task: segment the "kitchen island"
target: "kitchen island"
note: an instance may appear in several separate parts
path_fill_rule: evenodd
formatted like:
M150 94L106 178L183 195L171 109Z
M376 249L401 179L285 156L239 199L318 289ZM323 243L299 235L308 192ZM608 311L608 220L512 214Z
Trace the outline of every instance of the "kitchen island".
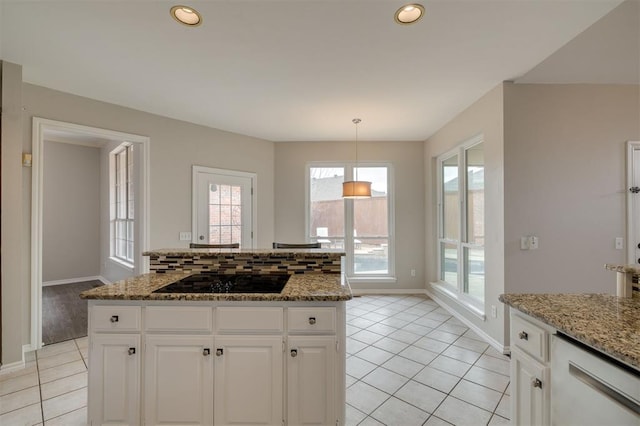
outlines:
M502 294L499 300L510 306L511 385L512 389L511 404L513 424L640 424L640 298L622 297L599 294Z
M82 293L89 304L89 424L236 424L344 424L345 395L345 301L352 298L350 288L340 272L340 259L345 253L329 250L299 250L172 249L149 252L152 272ZM162 293L156 291L198 274L270 276L285 276L286 283L281 291L273 293Z

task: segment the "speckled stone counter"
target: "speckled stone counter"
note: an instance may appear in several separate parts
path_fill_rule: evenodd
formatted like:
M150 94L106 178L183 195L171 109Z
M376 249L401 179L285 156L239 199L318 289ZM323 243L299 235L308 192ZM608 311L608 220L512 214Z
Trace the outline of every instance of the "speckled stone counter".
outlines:
M591 294L502 294L499 299L504 303L555 328L563 333L612 357L640 371L640 298L623 298L609 295Z
M281 293L153 293L153 291L172 283L191 274L187 273L174 272L161 274L152 273L141 275L111 284L95 288L81 293L80 297L84 299L113 300L184 300L203 301L207 300L224 301L344 301L352 298L351 290L347 282L341 279L341 274L315 274L311 273L291 275Z

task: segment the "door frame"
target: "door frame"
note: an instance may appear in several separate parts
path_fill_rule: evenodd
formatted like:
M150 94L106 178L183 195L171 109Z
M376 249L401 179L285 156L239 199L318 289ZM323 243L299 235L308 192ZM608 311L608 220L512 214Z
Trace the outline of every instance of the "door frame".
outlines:
M251 181L251 229L252 235L250 247L240 247L250 249L257 247L257 174L252 172L248 172L233 170L208 167L204 166L193 165L192 168L192 242L199 242L195 239L198 233L197 225L198 213L197 205L198 197L197 173L201 173L216 174L225 176L249 178Z
M640 141L627 141L627 175L625 191L626 193L626 202L627 208L626 223L627 233L626 237L627 241L627 252L626 256L628 264L633 265L637 263L635 255L636 249L635 244L638 244L637 237L640 233L640 220L634 221L634 217L637 218L640 212L634 212L634 201L633 196L640 197L640 195L631 193L630 189L633 185L640 175L640 167L635 168L634 161L634 152L640 152ZM640 210L640 200L637 204Z
M140 240L140 251L136 259L136 263L141 273L149 271L148 259L141 254L148 250L150 234L149 229L150 183L149 178L150 164L149 145L150 137L48 119L33 116L32 129L32 162L31 227L31 315L30 346L27 350L36 350L42 348L42 276L43 202L44 140L46 131L60 131L79 134L89 137L87 145L99 144L91 141L90 137L124 141L139 144L141 152L140 171L141 180L140 185L140 215L139 229L136 235Z

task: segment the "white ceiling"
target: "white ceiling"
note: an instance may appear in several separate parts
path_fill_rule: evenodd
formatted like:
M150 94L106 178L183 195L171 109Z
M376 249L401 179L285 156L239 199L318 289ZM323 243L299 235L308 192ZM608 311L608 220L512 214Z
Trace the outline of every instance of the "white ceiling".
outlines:
M0 58L23 66L23 81L83 96L225 130L274 141L351 140L355 134L351 118L362 117L359 133L361 140L425 140L458 113L503 80L537 81L535 75L525 80L527 72L620 4L621 0L422 0L427 16L417 24L402 27L394 22L393 13L404 1L374 0L253 0L181 1L139 0L30 1L0 0ZM202 12L204 24L195 28L180 27L169 15L170 6L186 3ZM562 70L571 64L559 63Z

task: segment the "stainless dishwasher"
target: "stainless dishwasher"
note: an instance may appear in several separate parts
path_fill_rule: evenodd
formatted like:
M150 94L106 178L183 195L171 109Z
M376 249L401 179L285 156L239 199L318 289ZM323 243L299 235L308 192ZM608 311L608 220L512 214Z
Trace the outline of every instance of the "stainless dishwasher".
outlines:
M552 335L551 408L551 422L555 425L591 425L606 426L623 425L640 426L640 371L619 362L562 334Z

